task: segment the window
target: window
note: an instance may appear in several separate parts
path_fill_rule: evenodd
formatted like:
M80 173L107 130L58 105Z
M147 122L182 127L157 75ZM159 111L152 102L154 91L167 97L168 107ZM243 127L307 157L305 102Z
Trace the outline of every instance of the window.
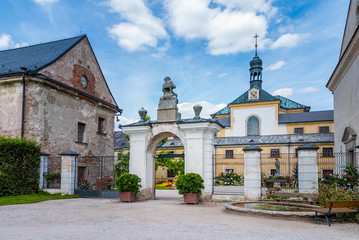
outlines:
M323 148L322 152L323 150L323 157L333 157L333 148Z
M297 134L303 134L304 133L304 129L302 127L300 128L294 128L294 133Z
M105 119L100 117L98 119L98 132L100 133L104 133L105 125Z
M225 169L225 173L234 173L235 172L234 169L230 168L226 168L228 169Z
M270 157L280 157L280 149L270 149Z
M323 176L327 174L329 174L333 175L334 171L333 170L323 169Z
M233 150L226 150L225 153L225 158L233 158L234 157Z
M275 176L276 172L276 169L270 169L271 173L270 174L271 176Z
M77 142L83 143L84 141L85 128L86 124L78 122L78 129Z
M257 117L253 116L249 118L247 122L247 135L250 136L254 136L259 135L259 119Z
M176 177L175 176L174 170L167 170L167 176L168 178L172 177Z
M319 127L319 133L329 133L329 126L321 126L323 127Z

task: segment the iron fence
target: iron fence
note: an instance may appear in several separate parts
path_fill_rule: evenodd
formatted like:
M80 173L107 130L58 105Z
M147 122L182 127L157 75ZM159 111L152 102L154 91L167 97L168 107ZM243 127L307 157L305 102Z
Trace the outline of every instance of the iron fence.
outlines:
M77 157L75 165L75 179L74 183L75 193L83 197L118 197L118 193L114 186L116 178L115 169L115 165L118 161L118 156L87 156L85 157Z
M43 175L44 179L42 188L51 189L60 189L61 187L61 178L62 158L60 157L55 157L49 156L46 161L41 161L41 164L43 164L42 169L44 170Z
M229 194L244 195L244 189L243 185L244 185L243 179L244 171L244 154L233 154L229 155L223 154L214 154L213 160L214 158L213 171L214 179L213 194Z

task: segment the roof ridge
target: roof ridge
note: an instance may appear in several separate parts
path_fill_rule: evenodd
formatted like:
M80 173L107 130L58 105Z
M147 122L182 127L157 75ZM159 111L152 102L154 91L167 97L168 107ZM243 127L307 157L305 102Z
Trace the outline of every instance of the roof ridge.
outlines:
M47 44L52 43L54 43L62 41L69 40L77 38L82 38L86 37L86 34L84 34L77 36L68 38L60 39L46 42L34 44L29 45L21 47L7 49L5 50L0 50L0 52L12 51L15 50L28 48L38 46Z

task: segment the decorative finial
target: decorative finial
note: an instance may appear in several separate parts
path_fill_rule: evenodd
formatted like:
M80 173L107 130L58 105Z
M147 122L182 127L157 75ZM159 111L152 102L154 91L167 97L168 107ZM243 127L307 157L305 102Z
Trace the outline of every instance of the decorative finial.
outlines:
M257 48L258 47L257 40L258 36L259 37L257 33L256 34L254 37L255 39L255 54L257 57Z
M140 116L141 120L140 119L141 122L145 121L145 118L147 114L147 110L142 107L138 112Z
M200 119L200 115L202 108L202 106L198 104L197 104L193 107L195 114L195 115L194 119Z

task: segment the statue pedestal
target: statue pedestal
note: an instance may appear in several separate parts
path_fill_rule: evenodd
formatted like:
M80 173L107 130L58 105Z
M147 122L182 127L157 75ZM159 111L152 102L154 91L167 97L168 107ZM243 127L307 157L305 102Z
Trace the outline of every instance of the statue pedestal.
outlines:
M178 111L177 106L176 108L162 109L158 109L157 112L157 121L161 122L168 121L175 121L181 119L181 115Z

